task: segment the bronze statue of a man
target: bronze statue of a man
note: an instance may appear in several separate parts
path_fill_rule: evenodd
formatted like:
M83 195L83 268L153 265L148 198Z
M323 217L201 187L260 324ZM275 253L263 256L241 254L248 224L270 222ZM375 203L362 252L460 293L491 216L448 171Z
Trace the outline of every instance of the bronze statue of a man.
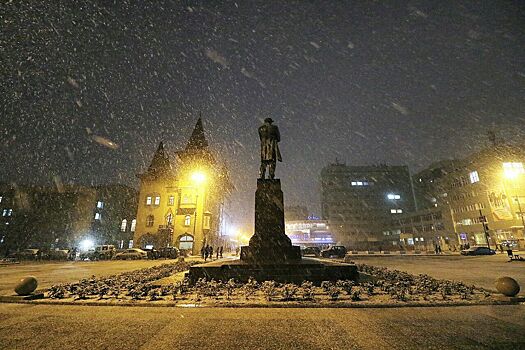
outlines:
M259 177L261 179L265 179L266 168L269 167L269 178L274 180L275 176L276 160L282 162L282 158L280 152L278 144L280 141L280 133L278 127L272 124L273 120L270 118L266 118L263 125L259 127L258 131L261 143L261 161Z

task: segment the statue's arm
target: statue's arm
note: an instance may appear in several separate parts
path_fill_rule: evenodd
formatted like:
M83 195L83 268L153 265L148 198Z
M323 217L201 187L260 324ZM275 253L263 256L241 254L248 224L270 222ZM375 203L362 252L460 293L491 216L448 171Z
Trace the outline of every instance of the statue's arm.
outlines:
M276 130L277 142L280 142L280 132L278 127L276 127Z

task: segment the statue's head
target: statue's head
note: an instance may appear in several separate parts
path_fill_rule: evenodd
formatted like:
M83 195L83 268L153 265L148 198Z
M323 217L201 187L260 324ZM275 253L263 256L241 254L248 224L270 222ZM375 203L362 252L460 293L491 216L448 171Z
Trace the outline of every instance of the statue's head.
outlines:
M269 124L273 123L273 119L271 118L265 118L264 121L265 123L269 123Z

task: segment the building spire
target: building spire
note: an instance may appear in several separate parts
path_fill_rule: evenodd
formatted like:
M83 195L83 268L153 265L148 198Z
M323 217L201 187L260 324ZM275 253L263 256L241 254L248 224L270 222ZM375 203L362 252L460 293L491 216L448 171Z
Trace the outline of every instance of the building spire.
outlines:
M171 167L168 155L167 154L164 149L163 142L161 141L155 153L151 163L148 169L148 172L157 173L163 173L171 171Z
M191 150L200 150L205 149L208 147L208 143L205 137L204 129L203 128L202 119L199 112L199 117L196 124L194 129L185 149L186 151Z

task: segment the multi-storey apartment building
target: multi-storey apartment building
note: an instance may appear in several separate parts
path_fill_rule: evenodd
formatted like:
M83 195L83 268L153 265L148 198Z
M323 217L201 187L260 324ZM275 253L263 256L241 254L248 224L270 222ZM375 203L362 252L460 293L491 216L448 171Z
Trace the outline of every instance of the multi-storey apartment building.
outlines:
M463 165L456 168L437 181L436 186L438 193L436 200L438 205L449 210L455 230L461 244L489 244L493 247L499 244L525 247L524 233L525 193L525 153L524 148L501 144L481 150L463 160Z
M391 229L399 216L407 212L415 210L414 197L410 174L407 166L391 166L385 165L363 166L349 166L339 163L335 163L324 168L321 173L321 184L322 218L328 221L337 241L353 249L369 249L390 247L399 245L399 236L384 235L383 232Z

